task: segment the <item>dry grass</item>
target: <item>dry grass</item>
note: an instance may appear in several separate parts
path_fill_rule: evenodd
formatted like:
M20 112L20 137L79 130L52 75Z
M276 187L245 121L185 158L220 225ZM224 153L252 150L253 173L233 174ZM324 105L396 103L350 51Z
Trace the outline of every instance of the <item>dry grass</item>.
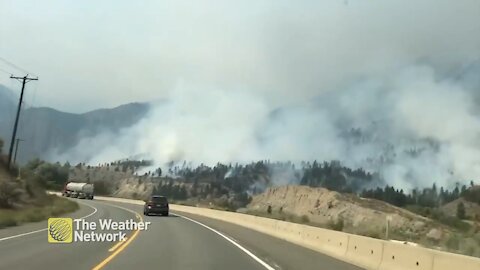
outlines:
M50 195L45 197L40 204L36 203L36 205L28 206L18 209L0 209L0 229L2 228L19 225L25 223L32 222L36 222L48 219L50 217L54 217L59 216L66 213L72 212L78 209L78 205L77 203L64 198L61 198L54 195Z

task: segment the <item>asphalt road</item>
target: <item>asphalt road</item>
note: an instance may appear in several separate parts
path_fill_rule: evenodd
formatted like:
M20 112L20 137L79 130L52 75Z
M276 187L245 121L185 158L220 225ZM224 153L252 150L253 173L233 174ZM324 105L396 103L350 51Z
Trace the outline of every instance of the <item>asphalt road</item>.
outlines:
M118 221L142 219L151 223L146 231L127 231L128 240L121 244L114 242L100 242L61 244L52 244L47 242L46 221L0 230L0 269L94 269L168 269L172 270L177 269L213 270L220 269L330 269L347 270L359 268L299 246L235 225L185 213L179 213L165 217L157 216L141 217L135 213L142 214L142 206L109 202L81 200L81 209L70 216L74 218L81 218L87 216L84 220L95 221L101 219L112 219Z

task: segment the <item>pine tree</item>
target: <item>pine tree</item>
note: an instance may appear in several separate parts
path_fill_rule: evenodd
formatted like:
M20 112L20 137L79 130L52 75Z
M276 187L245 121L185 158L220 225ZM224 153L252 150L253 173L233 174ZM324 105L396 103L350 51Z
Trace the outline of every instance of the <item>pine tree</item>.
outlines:
M466 217L465 204L464 206L463 202L460 202L457 206L457 212L456 214L459 219L465 219Z

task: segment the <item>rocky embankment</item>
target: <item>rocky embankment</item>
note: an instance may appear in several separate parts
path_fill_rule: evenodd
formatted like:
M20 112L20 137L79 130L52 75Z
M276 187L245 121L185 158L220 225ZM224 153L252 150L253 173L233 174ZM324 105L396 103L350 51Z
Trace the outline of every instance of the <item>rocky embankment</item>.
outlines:
M412 237L429 234L433 237L441 237L441 234L446 232L445 229L426 218L415 214L404 209L396 207L384 202L372 199L361 198L352 194L343 194L322 188L313 188L305 186L282 186L267 189L264 193L254 196L251 202L248 206L248 211L253 212L267 212L270 205L271 216L278 216L279 214L300 216L309 223L321 226L328 226L329 224L342 222L342 226L341 230L366 235L375 235L380 238L385 230L387 218L391 220L390 225L391 231L399 234L412 236Z

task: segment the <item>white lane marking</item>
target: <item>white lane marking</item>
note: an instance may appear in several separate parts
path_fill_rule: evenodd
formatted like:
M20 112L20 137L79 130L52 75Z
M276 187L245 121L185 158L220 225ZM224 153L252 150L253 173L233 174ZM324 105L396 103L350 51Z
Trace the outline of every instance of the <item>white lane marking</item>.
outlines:
M29 232L16 235L3 238L0 238L0 241L3 241L15 238L24 236L40 232L47 230L47 228L43 228L45 229L42 229L34 231Z
M0 238L0 242L3 241L7 240L24 236L40 232L45 231L48 229L46 228L42 229L29 232L16 235L6 237L2 238ZM95 210L91 213L83 217L78 218L80 219L84 219L89 217L95 214L98 210L96 207L83 203L80 203L94 209Z
M89 217L95 215L93 214L97 213L98 209L95 207L85 203L81 202L80 204L81 204L85 205L94 209L95 210L91 213L83 217L78 218L80 219L85 219Z
M272 267L261 259L259 258L247 249L242 246L227 236L216 230L202 223L187 217L175 213L175 215L183 218L202 226L208 229L222 237L234 245L245 253L263 266L267 269L270 270L274 270L276 269Z

